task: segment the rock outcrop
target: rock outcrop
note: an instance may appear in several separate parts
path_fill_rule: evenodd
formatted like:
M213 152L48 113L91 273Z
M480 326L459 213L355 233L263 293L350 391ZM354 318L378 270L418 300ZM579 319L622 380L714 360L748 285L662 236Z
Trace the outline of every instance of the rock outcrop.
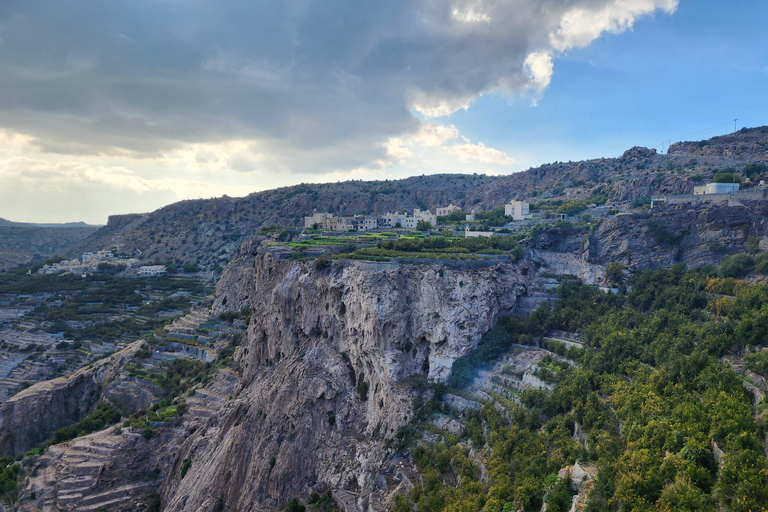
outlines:
M22 454L49 439L54 432L77 421L88 412L99 399L102 386L108 385L121 370L124 363L130 359L139 348L141 342L135 342L119 352L109 357L77 371L68 377L64 377L38 383L18 393L0 406L0 455L14 456Z
M690 267L717 263L725 254L743 251L748 237L765 235L767 224L756 204L747 207L712 204L697 206L681 204L671 205L661 212L642 212L620 215L605 221L591 234L587 237L579 257L587 262L604 265L617 260L633 272L658 267L668 267L678 262L684 262Z
M483 334L492 328L500 314L512 311L530 283L520 270L528 264L496 261L410 264L339 261L327 266L289 259L287 252L258 246L258 240L245 245L219 281L214 311L249 308L253 311L246 337L235 356L243 381L220 417L189 435L175 461L192 460L187 477L168 479L161 490L167 511L210 510L218 500L233 510L250 510L257 506L282 503L299 493L328 488L358 492L360 505L368 506L367 498L383 480L377 477L388 454L386 446L412 415L412 379L446 379L453 361L474 349Z

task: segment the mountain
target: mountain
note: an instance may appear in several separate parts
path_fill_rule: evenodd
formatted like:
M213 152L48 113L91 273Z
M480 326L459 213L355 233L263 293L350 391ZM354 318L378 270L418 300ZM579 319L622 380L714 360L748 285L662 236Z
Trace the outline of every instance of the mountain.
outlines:
M691 193L695 186L712 179L719 169L731 168L738 172L757 160L766 159L765 149L768 145L768 127L758 127L696 143L679 143L671 146L669 154L658 154L655 150L639 147L631 148L618 158L605 158L576 162L555 162L503 177L451 174L423 176L391 181L352 181L322 184L306 184L255 193L241 198L222 197L217 199L181 201L147 214L113 215L107 225L72 248L71 255L107 248L112 248L150 261L184 263L189 262L217 268L226 264L242 241L266 227L275 226L303 226L303 218L315 211L327 211L339 216L437 208L452 203L466 210L489 210L516 198L529 201L562 200L586 201L629 211L636 202L648 202L651 195Z
M42 261L55 255L64 256L76 244L94 233L101 228L94 226L80 227L76 226L66 227L50 227L17 225L16 223L0 224L0 270L17 266L28 264L33 261Z
M618 158L551 164L506 177L441 175L389 182L351 182L291 187L234 198L179 202L148 214L116 216L70 250L111 246L152 259L176 258L224 267L212 296L194 298L195 309L174 317L190 297L167 289L178 277L144 281L126 279L107 290L112 311L96 300L99 278L86 282L74 276L46 279L15 273L11 284L62 285L58 292L5 299L34 313L24 317L24 333L0 344L5 364L34 366L68 359L66 351L83 349L55 339L48 349L29 344L37 328L59 329L48 321L30 325L39 314L87 337L99 310L110 316L104 326L117 334L131 309L148 319L174 308L164 327L122 340L124 348L65 377L33 384L0 404L0 452L9 468L0 478L21 511L114 510L194 511L301 510L359 512L471 510L504 511L629 510L760 510L768 501L767 441L768 343L763 325L768 311L768 200L764 186L752 186L737 195L682 196L726 168L758 182L765 170L761 158L768 131L756 128L706 142L676 144L666 156L645 148L632 148ZM547 219L504 237L471 238L406 236L396 240L351 237L345 245L325 239L301 239L297 230L259 230L271 225L291 226L315 208L345 214L457 204L468 210L496 208L512 198L527 198L542 212L581 201L609 206L571 220Z
M0 227L29 227L52 228L97 228L102 226L96 225L90 225L84 222L56 223L31 223L15 222L0 218Z

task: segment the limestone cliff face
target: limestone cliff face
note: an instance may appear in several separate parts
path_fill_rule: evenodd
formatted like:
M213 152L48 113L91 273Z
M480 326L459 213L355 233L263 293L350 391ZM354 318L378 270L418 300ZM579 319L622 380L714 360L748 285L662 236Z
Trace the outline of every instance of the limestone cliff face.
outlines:
M177 464L189 457L192 462L186 478L170 478L162 489L166 510L207 510L219 499L231 510L249 510L258 504L278 504L301 492L323 488L355 490L371 496L373 482L388 454L385 444L411 417L413 390L406 382L412 376L446 379L453 361L471 351L502 313L513 310L529 284L521 271L525 264L492 261L420 264L336 262L326 268L286 258L287 253L256 246L256 242L246 245L219 282L214 312L249 307L254 311L245 338L235 356L242 378L240 388L219 419L190 434L178 456Z

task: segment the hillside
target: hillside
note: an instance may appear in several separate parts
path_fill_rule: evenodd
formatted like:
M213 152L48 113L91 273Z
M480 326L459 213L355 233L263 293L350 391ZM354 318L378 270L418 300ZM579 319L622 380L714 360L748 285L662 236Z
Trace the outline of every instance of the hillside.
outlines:
M767 502L768 342L763 324L768 310L768 200L763 186L732 196L673 198L728 167L759 180L762 167L724 150L721 155L659 154L634 147L619 158L547 165L508 177L443 175L398 181L304 185L233 198L178 203L149 214L115 216L72 251L107 243L146 259L180 258L205 264L226 264L211 297L197 277L127 279L115 268L102 268L94 276L2 274L6 318L11 322L0 345L8 397L0 405L0 453L6 468L0 484L22 511L115 510L191 511L262 510L371 512L705 510L755 511ZM540 211L554 212L563 199L611 206L565 219L549 218L516 227L505 236L458 237L448 233L344 233L343 238L278 230L252 235L263 226L297 224L302 213L315 208L347 213L456 203L467 209L496 207L512 197L527 198Z
M452 203L466 210L487 210L515 199L525 199L531 202L553 199L581 200L615 207L622 211L629 211L637 199L642 203L655 194L691 193L694 186L710 180L719 169L730 168L740 171L751 162L766 158L764 148L768 146L768 127L742 130L738 133L701 142L674 144L667 155L657 154L655 150L637 147L630 149L618 158L606 158L577 162L555 162L503 177L450 174L414 177L402 180L366 182L360 181L320 184L306 184L255 193L242 198L225 197L206 200L181 201L147 214L113 215L106 226L72 248L71 255L119 245L122 252L150 261L183 263L192 262L209 267L219 267L226 263L242 240L268 226L301 226L302 218L315 210L332 212L337 215L379 213L409 210L414 208L431 209Z
M34 225L26 226L13 223L9 225L0 224L0 270L26 264L34 260L43 260L54 255L62 255L70 250L73 245L94 234L99 228L94 226L80 227L38 227Z

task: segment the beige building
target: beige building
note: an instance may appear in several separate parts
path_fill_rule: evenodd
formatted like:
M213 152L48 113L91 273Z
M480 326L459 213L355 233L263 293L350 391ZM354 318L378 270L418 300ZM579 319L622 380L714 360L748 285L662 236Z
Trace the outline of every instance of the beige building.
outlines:
M334 231L341 231L339 232L348 231L354 228L353 219L349 217L336 217L327 219L327 229Z
M329 213L322 213L314 212L312 216L306 217L305 216L304 221L305 229L309 228L313 228L316 223L317 227L321 229L325 228L326 220L333 219L333 214Z
M461 209L459 207L452 204L448 206L443 208L437 208L436 211L436 216L440 217L441 216L446 216L456 211L458 211Z
M166 274L167 270L166 266L162 265L153 265L149 266L141 266L137 271L137 276L142 277L153 277Z
M417 222L422 220L429 222L432 227L435 227L437 224L437 215L433 214L428 210L426 211L422 211L418 209L415 209L413 215Z
M510 217L515 221L519 221L531 218L529 211L530 205L526 202L512 200L509 204L505 205L505 216Z
M376 229L378 225L377 218L366 216L356 216L354 220L354 224L358 232L359 231L366 231Z

